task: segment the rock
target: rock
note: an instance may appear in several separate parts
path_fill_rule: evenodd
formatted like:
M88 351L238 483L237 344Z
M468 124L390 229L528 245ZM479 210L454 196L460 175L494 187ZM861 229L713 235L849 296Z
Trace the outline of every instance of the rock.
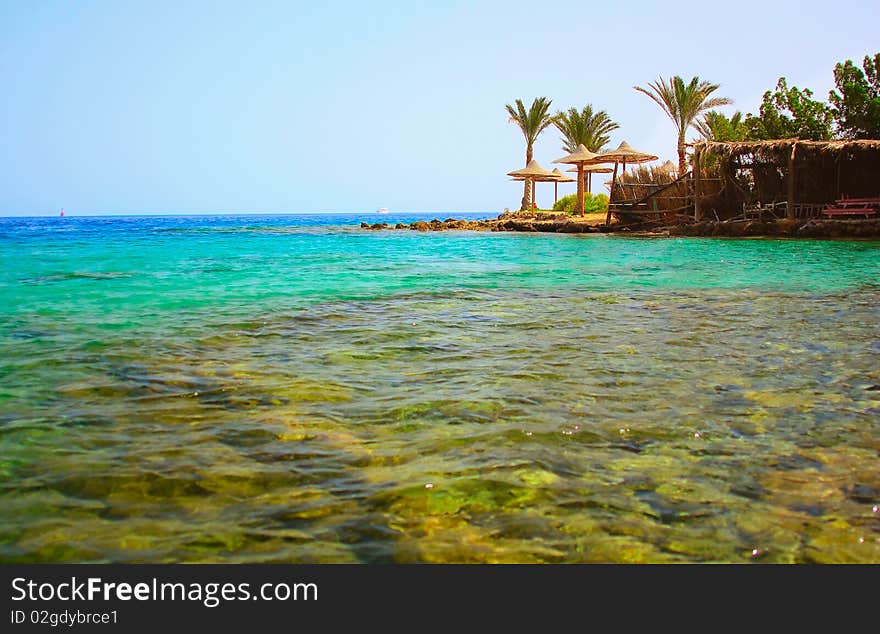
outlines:
M784 235L789 236L794 235L801 223L794 219L786 219L780 220L777 224L778 230Z
M559 229L559 224L554 222L540 221L532 224L533 230L543 232L555 232Z
M856 483L851 485L844 487L843 491L847 498L858 503L867 504L871 504L880 501L880 490L866 484Z
M533 212L506 212L494 219L474 221L451 218L443 220L418 221L411 224L398 223L392 228L425 231L457 230L577 233L607 233L631 231L658 235L738 237L751 236L822 238L837 237L880 238L880 221L841 221L813 220L807 223L801 220L785 219L763 222L755 221L707 221L676 224L660 227L655 224L647 228L594 225L578 222L564 214L537 214ZM386 222L372 225L362 222L360 227L373 230L391 228Z
M599 231L598 227L593 227L585 223L573 222L566 222L559 225L556 230L561 233L595 233Z

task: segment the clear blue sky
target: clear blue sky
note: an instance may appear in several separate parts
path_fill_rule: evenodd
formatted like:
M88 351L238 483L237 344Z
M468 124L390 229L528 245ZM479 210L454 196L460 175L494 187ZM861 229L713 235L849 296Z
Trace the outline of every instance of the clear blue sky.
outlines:
M0 215L56 215L62 206L68 214L367 211L383 206L395 211L493 211L518 206L522 189L503 174L524 164L524 142L518 129L507 121L504 103L546 95L560 109L592 103L622 124L612 140L673 159L675 131L654 103L631 88L664 75L698 76L723 84L719 94L735 99L735 108L755 111L763 91L773 88L779 75L827 100L834 63L878 52L880 4L861 1L688 3L622 2L347 2L135 0L101 1L0 0ZM561 154L557 131L549 129L537 143L536 158L546 167ZM539 186L539 203L551 202L551 185Z

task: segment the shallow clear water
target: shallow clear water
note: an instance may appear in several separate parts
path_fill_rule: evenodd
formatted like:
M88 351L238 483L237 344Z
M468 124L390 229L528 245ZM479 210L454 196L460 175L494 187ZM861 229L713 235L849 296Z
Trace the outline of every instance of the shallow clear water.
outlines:
M413 220L402 216L348 216L0 219L0 561L451 562L669 562L677 561L880 562L880 242L625 238L608 236L361 231L358 222Z

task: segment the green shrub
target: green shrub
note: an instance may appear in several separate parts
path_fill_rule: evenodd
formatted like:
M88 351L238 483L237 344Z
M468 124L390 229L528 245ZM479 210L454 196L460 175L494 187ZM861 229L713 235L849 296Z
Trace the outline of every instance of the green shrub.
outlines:
M602 193L598 194L585 193L584 206L585 213L603 213L607 212L609 199L607 195ZM569 214L576 213L577 194L570 194L557 200L553 207L553 211L563 211Z

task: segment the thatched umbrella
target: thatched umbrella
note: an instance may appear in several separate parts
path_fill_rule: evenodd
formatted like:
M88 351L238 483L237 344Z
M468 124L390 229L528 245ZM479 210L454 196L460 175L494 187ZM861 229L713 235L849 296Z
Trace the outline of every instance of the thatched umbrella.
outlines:
M557 177L551 172L543 168L534 158L528 165L524 168L507 173L507 175L512 177L516 180L525 180L531 182L532 190L532 203L535 204L535 181L555 181Z
M558 168L554 168L551 173L555 176L554 185L554 206L558 199L558 183L563 182L575 182L576 179L567 176L561 172Z
M586 192L591 193L591 182L593 173L612 173L613 169L599 165L590 165L588 164L583 166L583 171L586 177ZM572 168L565 171L573 173L579 170L576 168Z
M590 151L581 143L575 152L561 158L554 160L553 163L574 164L577 168L577 209L583 217L584 213L584 165L593 161L598 155Z
M639 164L658 160L657 156L635 150L624 140L616 149L600 153L592 163L614 163L614 167L609 202L608 212L606 218L606 225L610 222L611 210L611 204L614 198L614 189L617 179L618 163L622 164L624 172L627 164Z
M671 160L667 160L657 169L664 172L669 173L673 178L677 177L678 168Z
M574 182L575 179L567 177L560 173L557 175L558 170L554 170L553 172L550 172L550 176L530 176L532 177L520 176L512 177L510 181L517 181L521 182L525 180L530 180L532 184L532 202L535 202L535 182L554 182L554 205L558 196L558 182Z
M624 171L627 164L638 164L658 160L657 156L634 150L625 140L615 150L611 150L600 153L593 162L596 163L621 163Z

